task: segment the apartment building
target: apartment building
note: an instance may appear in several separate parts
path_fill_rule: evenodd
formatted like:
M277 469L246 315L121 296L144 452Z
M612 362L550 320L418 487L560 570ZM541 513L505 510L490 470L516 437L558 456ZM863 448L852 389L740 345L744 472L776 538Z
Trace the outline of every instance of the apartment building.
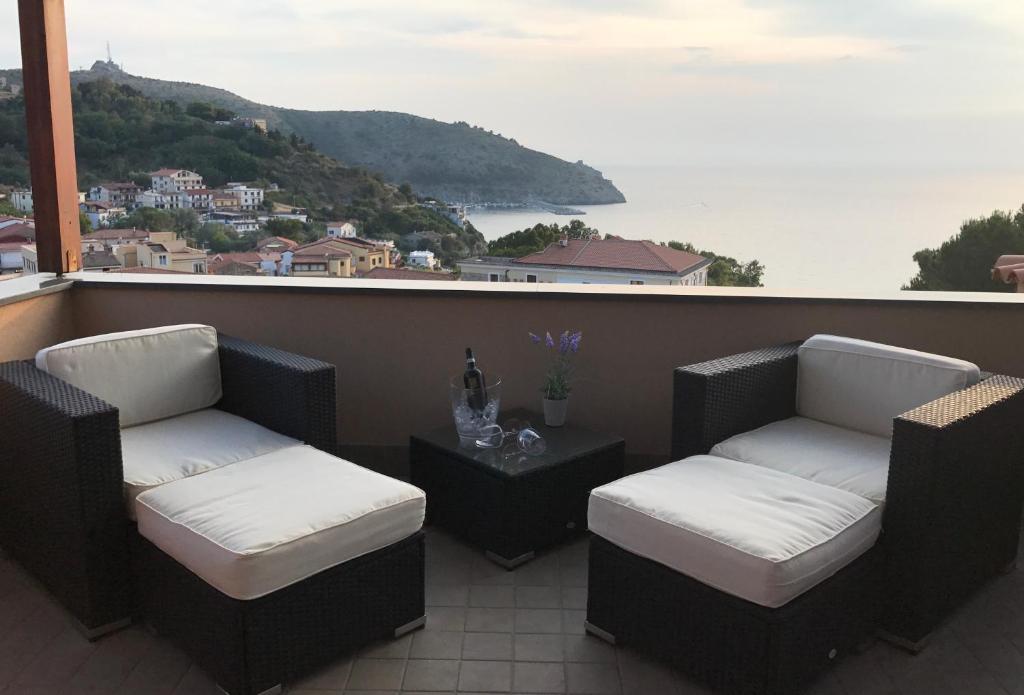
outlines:
M127 208L113 204L94 200L88 200L80 204L80 211L85 214L93 229L97 229L110 226L113 221L127 214Z
M205 251L188 246L185 240L178 238L174 232L151 232L148 240L135 244L127 244L117 247L114 252L123 267L128 268L140 267L170 270L187 273L206 274L208 259Z
M264 190L261 188L252 187L242 183L229 183L223 192L228 195L233 196L238 202L238 209L245 211L249 211L258 209L262 207L264 199Z
M352 238L357 236L357 228L355 220L340 221L328 222L326 226L326 233L328 237L337 238Z
M322 277L349 278L354 276L354 256L352 250L338 239L322 239L315 242L296 247L292 253L290 274L296 277Z
M88 193L88 200L102 202L129 209L135 207L139 196L143 191L142 187L132 182L111 182L99 184L91 188Z
M169 193L175 191L203 188L203 177L198 173L182 169L164 168L150 173L152 190L159 193Z
M349 252L352 257L352 269L354 273L361 274L379 267L386 268L392 267L391 256L391 246L384 242L367 240L356 237L337 237L323 239L306 246L311 246L316 244L331 243Z
M650 241L629 240L613 237L608 239L561 240L536 253L519 258L481 257L460 261L461 278L465 281L547 283L703 286L707 284L707 271L712 261L701 256L659 245Z
M33 198L31 189L25 190L15 190L11 192L10 197L11 202L14 207L21 212L27 213L32 211L33 207Z

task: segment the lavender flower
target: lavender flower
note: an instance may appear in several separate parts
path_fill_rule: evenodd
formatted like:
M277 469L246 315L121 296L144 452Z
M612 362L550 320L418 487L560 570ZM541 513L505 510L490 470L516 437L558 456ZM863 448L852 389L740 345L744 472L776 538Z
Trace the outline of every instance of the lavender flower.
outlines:
M559 400L567 398L571 390L572 363L571 356L579 351L582 339L582 332L566 330L559 334L556 357L545 375L545 382L542 390L546 398L554 400ZM545 332L543 340L546 347L550 349L556 349L556 343L550 332ZM540 336L531 332L527 334L533 344L539 344L542 340Z

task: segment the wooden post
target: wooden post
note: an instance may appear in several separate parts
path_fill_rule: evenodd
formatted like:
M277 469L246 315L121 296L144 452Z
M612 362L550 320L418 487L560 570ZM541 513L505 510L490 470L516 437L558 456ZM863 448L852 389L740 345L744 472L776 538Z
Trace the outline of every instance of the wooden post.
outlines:
M79 270L81 263L81 245L78 190L64 5L63 0L18 0L22 55L23 81L39 271L60 274Z

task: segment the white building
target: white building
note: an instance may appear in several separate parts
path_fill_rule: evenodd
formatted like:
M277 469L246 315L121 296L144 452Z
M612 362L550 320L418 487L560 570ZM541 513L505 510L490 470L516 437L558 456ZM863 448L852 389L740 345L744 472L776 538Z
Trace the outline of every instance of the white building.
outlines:
M357 228L353 221L345 221L329 222L326 226L326 233L328 237L339 238L353 238L357 236Z
M203 188L203 178L198 173L182 169L164 168L151 173L152 189L157 192L164 193L189 189L198 189Z
M483 257L460 261L461 279L468 281L545 283L703 286L707 284L707 271L712 261L701 256L659 245L649 241L637 241L614 237L607 239L564 240L550 245L542 251L519 258Z
M127 211L125 208L110 204L97 201L87 201L79 204L80 210L88 218L93 229L97 229L110 226L112 222L125 215Z
M424 250L422 251L413 251L408 254L407 262L409 266L414 266L434 270L437 266L437 262L435 258L435 254L431 251Z
M151 190L147 190L138 195L136 199L136 204L140 207L146 207L158 209L168 209L169 203L167 195Z
M264 190L239 183L230 183L224 191L238 199L238 206L240 210L256 210L262 206L264 199Z
M12 191L10 199L13 206L19 211L27 213L33 210L33 198L31 189L26 190L18 190Z
M117 182L113 183L103 183L89 189L88 199L113 204L121 207L130 208L135 207L138 196L142 193L141 187L131 182Z

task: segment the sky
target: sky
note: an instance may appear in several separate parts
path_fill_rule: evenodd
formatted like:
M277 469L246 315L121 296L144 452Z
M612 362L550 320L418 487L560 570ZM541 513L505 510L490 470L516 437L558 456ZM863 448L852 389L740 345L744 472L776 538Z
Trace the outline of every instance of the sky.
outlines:
M172 5L154 0L66 0L71 67L86 67L105 55L109 40L115 61L134 74L220 86L259 102L304 109L395 110L448 121L464 120L516 139L526 146L598 166L703 164L958 167L994 168L1020 166L1024 141L1024 2L1013 0L435 0L180 0ZM0 67L20 65L15 2L0 4Z

